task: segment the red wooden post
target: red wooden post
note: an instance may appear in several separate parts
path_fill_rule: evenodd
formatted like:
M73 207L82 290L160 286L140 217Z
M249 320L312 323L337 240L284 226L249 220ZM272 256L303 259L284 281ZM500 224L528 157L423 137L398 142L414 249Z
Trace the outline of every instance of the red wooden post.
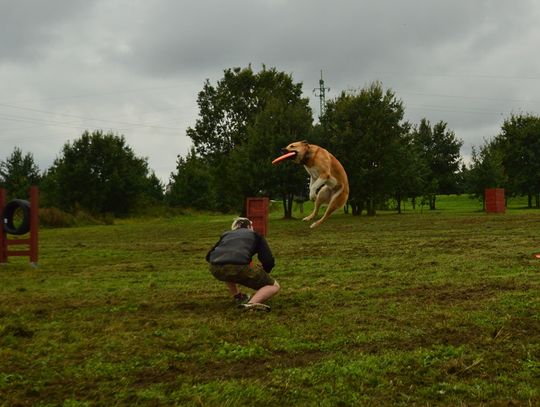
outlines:
M487 213L505 213L505 190L502 188L491 188L489 189L485 189L485 203L486 207L485 209Z
M256 198L252 197L247 199L246 205L247 209L247 217L252 221L253 225L253 229L261 234L261 235L266 236L268 231L268 223L269 201L269 197L258 197Z
M37 265L38 257L38 241L39 219L39 191L37 186L32 186L30 192L30 254L30 261L32 265Z
M2 216L0 227L0 264L7 263L7 238L6 234L4 230L3 223L4 221ZM0 214L3 214L3 211L6 204L6 190L0 187Z

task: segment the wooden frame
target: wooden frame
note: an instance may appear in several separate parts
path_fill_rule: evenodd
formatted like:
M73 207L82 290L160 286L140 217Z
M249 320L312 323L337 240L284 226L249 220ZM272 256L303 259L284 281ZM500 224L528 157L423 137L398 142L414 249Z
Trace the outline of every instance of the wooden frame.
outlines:
M3 223L0 227L0 264L7 264L9 256L28 256L30 260L30 264L36 268L38 260L39 232L39 190L37 186L30 187L30 226L29 237L20 239L16 238L14 239L8 238L8 233L4 231ZM6 190L0 188L0 209L2 213L7 203L7 194ZM18 248L11 250L9 246L19 246L21 245L27 245L27 249L22 249Z

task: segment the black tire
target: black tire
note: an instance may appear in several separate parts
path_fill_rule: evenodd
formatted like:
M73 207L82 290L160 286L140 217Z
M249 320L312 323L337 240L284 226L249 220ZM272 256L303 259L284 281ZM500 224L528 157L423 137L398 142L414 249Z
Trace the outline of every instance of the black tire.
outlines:
M15 199L6 204L2 214L2 222L3 230L7 233L14 235L22 235L30 231L30 204L27 200ZM22 209L23 215L23 219L21 224L17 227L15 227L13 218L16 211L18 208Z

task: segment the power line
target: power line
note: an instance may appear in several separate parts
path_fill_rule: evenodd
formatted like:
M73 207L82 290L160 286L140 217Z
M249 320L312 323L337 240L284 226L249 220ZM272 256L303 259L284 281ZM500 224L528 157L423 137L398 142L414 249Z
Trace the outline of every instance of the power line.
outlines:
M511 99L501 98L496 98L476 96L451 95L445 94L436 94L415 92L403 91L399 91L399 94L406 94L410 95L432 97L443 98L460 99L475 100L479 100L499 102L526 103L540 103L540 100Z
M441 73L423 73L401 72L396 72L388 71L384 72L372 73L372 75L390 75L401 76L424 77L433 77L456 78L473 78L478 79L517 80L540 80L540 77L536 76L512 76L480 74L467 74L451 73L447 74Z
M418 110L422 110L443 112L454 113L478 114L491 115L495 115L500 116L504 114L503 112L499 111L493 111L483 110L479 108L475 108L463 109L450 107L440 106L428 106L422 105L408 104L405 109Z
M164 86L143 88L135 88L115 91L99 92L74 95L54 96L42 98L35 99L21 100L15 100L16 103L31 103L58 100L83 99L106 96L127 94L140 93L144 93L154 91L170 90L177 88L185 88L186 84L191 84L196 82L194 81L189 81L182 84L177 84Z
M163 130L170 130L179 131L178 128L141 123L126 122L111 120L96 118L92 118L70 114L60 113L36 109L4 104L0 104L0 106L14 109L38 113L77 119L107 123L115 125L117 127L121 126L140 127ZM65 122L49 119L41 119L37 118L2 114L0 117L6 120L30 123L43 123L44 125L59 126L65 126L72 127L77 124L73 122Z

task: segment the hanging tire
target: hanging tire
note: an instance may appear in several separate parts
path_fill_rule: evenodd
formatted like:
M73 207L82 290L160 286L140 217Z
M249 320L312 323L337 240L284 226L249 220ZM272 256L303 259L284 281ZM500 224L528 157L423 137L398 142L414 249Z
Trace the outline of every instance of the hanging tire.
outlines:
M2 218L3 224L2 222L3 229L6 233L14 235L22 235L30 231L30 204L27 200L15 199L6 204L5 208L3 209ZM14 221L14 216L17 210L17 209L21 209L23 218L21 223L17 226L15 226Z

